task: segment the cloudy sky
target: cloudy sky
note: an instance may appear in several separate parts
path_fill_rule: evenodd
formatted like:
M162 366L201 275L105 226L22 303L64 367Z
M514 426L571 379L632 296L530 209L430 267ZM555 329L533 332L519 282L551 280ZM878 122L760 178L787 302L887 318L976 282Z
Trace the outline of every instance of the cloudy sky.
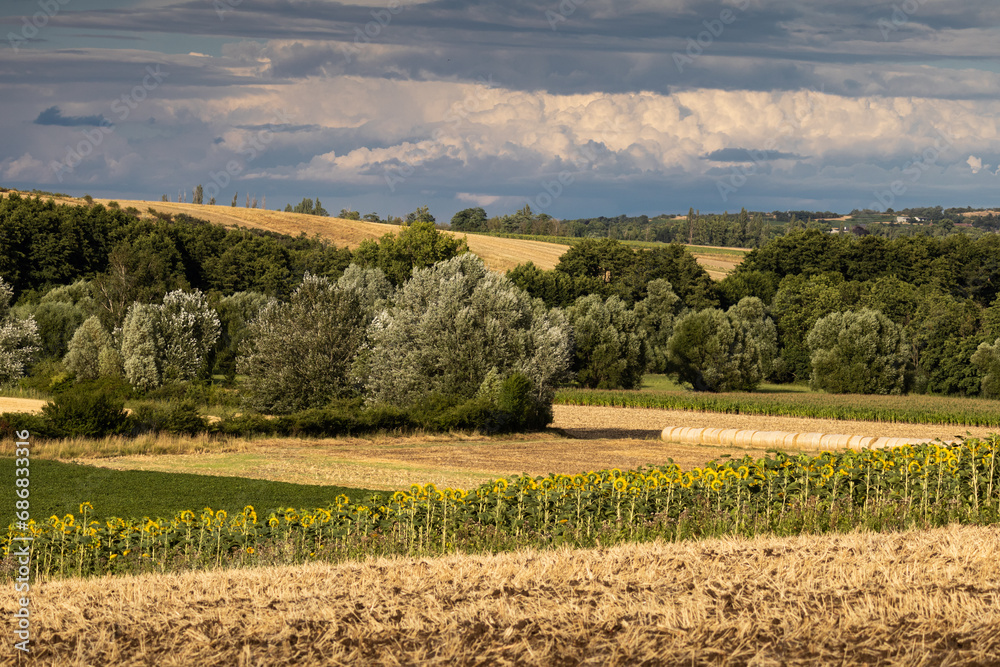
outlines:
M807 209L846 212L856 208L995 205L1000 177L1000 3L990 0L510 0L3 0L0 14L0 185L117 198L175 199L199 184L227 206L235 193L266 197L269 209L317 196L332 214L344 208L399 216L424 204L443 222L459 209L481 205L491 214L510 213L526 204L560 218L662 212Z

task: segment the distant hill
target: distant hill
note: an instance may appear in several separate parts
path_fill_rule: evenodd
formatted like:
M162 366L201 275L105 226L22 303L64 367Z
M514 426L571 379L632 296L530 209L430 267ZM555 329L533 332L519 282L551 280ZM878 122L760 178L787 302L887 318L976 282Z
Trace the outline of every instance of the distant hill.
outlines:
M388 233L397 234L401 227L381 223L250 208L186 203L116 200L122 208L134 207L144 214L150 208L166 213L174 214L181 213L228 227L251 227L296 236L304 232L309 238L317 235L337 245L355 249L366 239L376 239ZM501 238L453 232L445 232L458 237L465 237L471 251L481 258L489 268L499 271L506 271L530 260L542 269L553 269L567 249L566 245L530 240ZM95 199L94 201L107 205L109 199Z
M304 232L308 237L318 236L340 247L356 248L366 239L377 239L388 233L397 234L401 227L382 223L253 208L156 201L118 199L117 202L123 209L133 207L146 217L150 208L162 213L183 214L231 228L240 227L256 228L296 236ZM481 258L490 269L504 272L529 261L543 269L553 269L567 249L567 244L580 240L568 238L554 242L524 238L505 238L480 234L445 231L454 236L466 239L471 251ZM743 251L733 252L739 249L714 249L704 246L692 246L690 251L713 279L720 280L742 261ZM59 195L52 198L58 203L81 205L85 203L83 199ZM95 198L94 202L106 205L112 200ZM647 243L629 243L646 247L654 245ZM35 196L25 191L24 196Z

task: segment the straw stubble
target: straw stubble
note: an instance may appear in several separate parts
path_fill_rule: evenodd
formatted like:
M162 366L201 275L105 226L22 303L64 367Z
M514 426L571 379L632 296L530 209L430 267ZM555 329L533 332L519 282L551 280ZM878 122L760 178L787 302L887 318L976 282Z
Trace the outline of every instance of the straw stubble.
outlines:
M40 664L146 664L169 665L330 664L730 664L783 665L874 663L888 665L999 663L1000 650L1000 531L995 527L956 527L901 533L712 540L675 544L627 544L608 549L536 551L484 556L451 556L435 559L378 559L340 564L49 582L32 593L32 616L39 624L33 659Z

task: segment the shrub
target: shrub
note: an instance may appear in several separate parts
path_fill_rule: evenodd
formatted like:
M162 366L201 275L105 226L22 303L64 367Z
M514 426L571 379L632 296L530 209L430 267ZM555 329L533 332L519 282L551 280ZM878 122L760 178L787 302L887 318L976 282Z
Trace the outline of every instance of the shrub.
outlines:
M160 432L193 435L208 431L208 425L207 420L199 414L195 405L191 400L177 403L163 404L149 403L137 405L132 415L133 433Z
M101 437L126 433L130 430L130 419L124 410L125 392L119 383L97 381L78 384L60 393L50 402L43 407L43 414L50 425L53 433L63 436Z

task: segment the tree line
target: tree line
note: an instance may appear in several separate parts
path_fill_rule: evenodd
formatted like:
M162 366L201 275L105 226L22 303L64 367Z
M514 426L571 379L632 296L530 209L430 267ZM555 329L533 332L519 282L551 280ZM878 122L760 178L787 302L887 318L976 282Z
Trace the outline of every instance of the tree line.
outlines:
M807 381L826 391L874 393L925 392L988 396L1000 390L1000 311L996 238L852 238L799 229L750 253L738 269L717 284L679 244L635 250L614 239L586 239L569 248L552 271L524 263L504 276L488 271L460 239L440 233L430 221L416 222L350 252L315 240L223 228L180 216L141 220L127 212L99 207L57 207L33 199L10 197L0 202L0 242L4 243L0 314L0 380L13 381L27 372L42 389L96 379L119 379L141 393L216 376L244 377L240 390L247 409L280 414L344 403L371 408L459 411L468 420L521 425L546 423L555 386L568 383L597 388L637 388L646 372L669 373L698 391L754 390L763 382ZM76 244L89 244L90 253L79 253Z

